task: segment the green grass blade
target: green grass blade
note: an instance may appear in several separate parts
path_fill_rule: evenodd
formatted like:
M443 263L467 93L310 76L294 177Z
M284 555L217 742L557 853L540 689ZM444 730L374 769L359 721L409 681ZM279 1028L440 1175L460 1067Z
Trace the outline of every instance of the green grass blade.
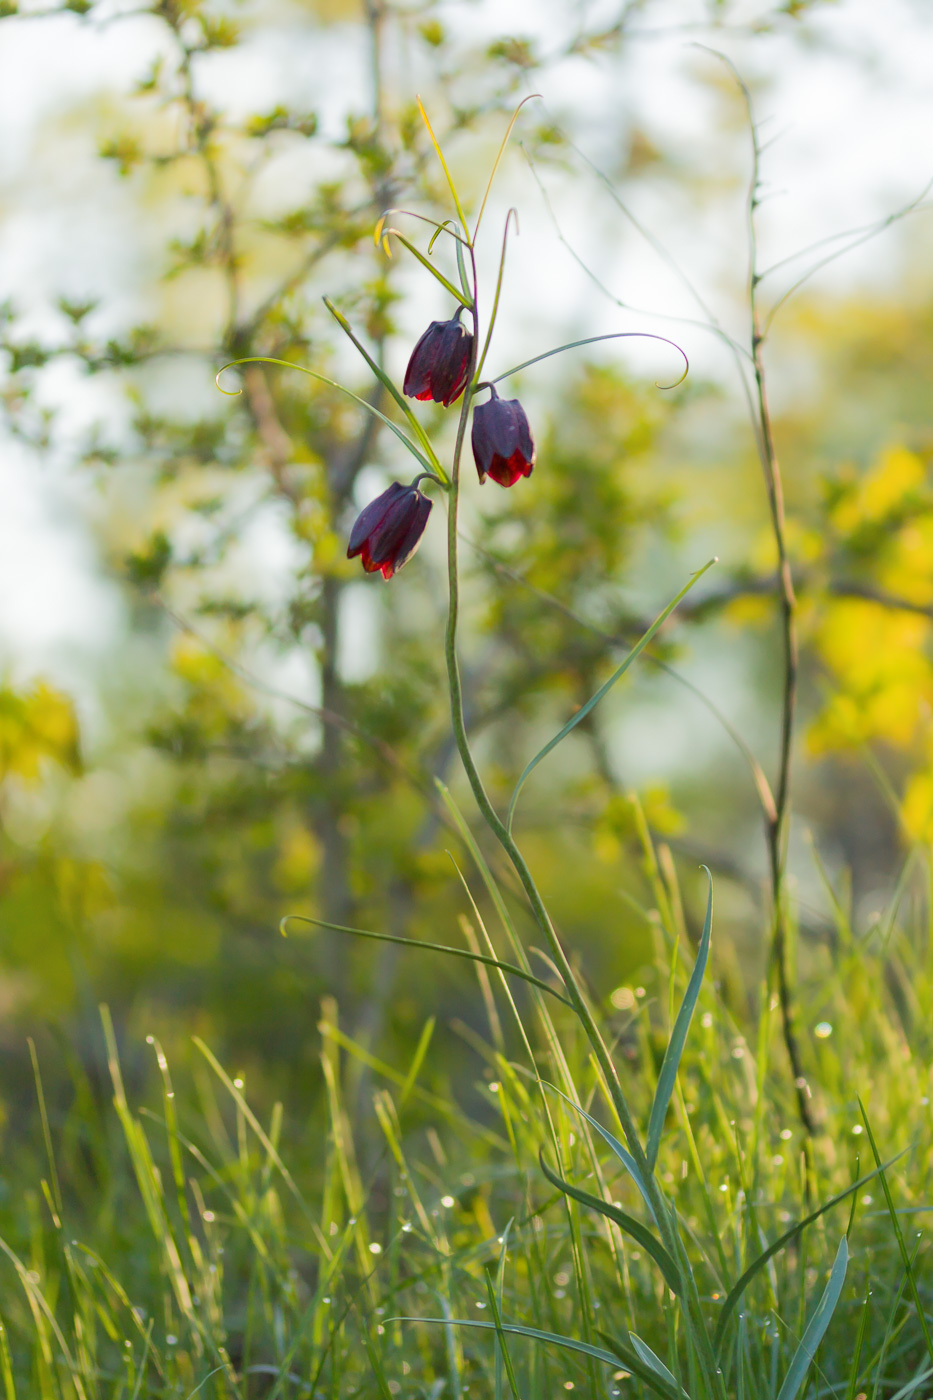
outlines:
M706 916L694 967L665 1053L649 1119L646 1153L649 1166L653 1172L656 1163L667 1112L673 1092L681 1059L708 962L710 946L713 899L712 877L709 870L704 865L709 884Z
M717 560L714 558L692 575L688 582L662 612L621 664L603 685L538 753L526 766L518 780L511 799L506 823L507 829L511 829L516 804L523 785L534 769L578 724L582 722L612 688L638 657L683 598Z
M243 390L223 390L218 382L220 375L227 369L250 363L267 363L298 371L345 394L388 427L425 469L433 473L437 472L437 464L430 461L397 425L368 401L327 376L296 363L268 356L249 356L233 360L222 366L215 377L215 382L220 392L228 396L238 396ZM446 482L446 475L441 471L440 474Z
M890 1400L905 1400L912 1395L925 1383L933 1376L933 1367L929 1367L893 1394Z
M513 964L500 961L492 957L447 945L441 945L408 938L334 924L308 916L288 915L281 922L280 927L285 934L285 924L294 921L377 941L393 943L426 951L437 952L481 963L520 978L546 992L567 1006L572 1006L571 1002L547 983Z
M245 1097L223 1068L204 1041L199 1036L193 1036L193 1042L228 1091L231 1097L279 1172L294 1199L301 1209L310 1219L314 1219L304 1197L278 1152L246 1101Z
M672 1376L673 1386L664 1379L663 1372L670 1376L669 1372L654 1354L650 1353L654 1363L649 1362L631 1345L615 1338L605 1331L601 1329L598 1334L602 1339L612 1346L627 1369L652 1390L669 1400L685 1400L685 1393ZM640 1345L644 1352L651 1351L639 1339Z
M855 1351L852 1358L848 1383L845 1395L845 1400L853 1400L857 1392L861 1363L870 1317L870 1308L871 1290L870 1285L866 1282L866 1291L860 1318Z
M516 234L518 230L518 217L517 212L514 208L510 208L506 216L503 235L497 280L486 336L482 351L478 360L474 378L476 382L481 381L483 369L493 335L498 314L506 259L508 237L510 224L514 216Z
M472 303L463 292L447 279L433 263L406 237L396 228L387 228L385 234L392 234L435 278L465 309L472 310Z
M633 1348L641 1360L664 1381L668 1383L677 1393L685 1394L672 1373L648 1346L634 1333L630 1333Z
M12 1361L5 1325L0 1321L0 1374L2 1374L4 1385L4 1400L16 1400L16 1392L13 1374Z
M820 1300L809 1321L782 1383L777 1400L794 1400L805 1380L817 1349L830 1323L843 1289L848 1263L848 1242L845 1234L840 1242L827 1284Z
M50 1173L51 1186L54 1203L53 1213L56 1217L56 1226L60 1225L64 1212L57 1168L52 1141L42 1079L34 1040L28 1036L27 1041L32 1065L43 1136Z
M510 1219L503 1232L502 1240L496 1273L495 1284L488 1272L485 1277L488 1297L497 1333L497 1346L495 1362L495 1400L503 1400L504 1393L502 1384L503 1370L507 1378L512 1400L521 1400L514 1369L502 1325L502 1303L509 1232L513 1223Z
M415 1085L430 1044L436 1024L436 1018L432 1016L426 1022L414 1054L411 1065L405 1079L399 1101L399 1110L403 1108L411 1092Z
M928 1353L933 1361L933 1343L923 1304L919 1294L913 1269L886 1176L886 1167L882 1165L872 1130L863 1102L859 1096L858 1103L880 1179L890 1220L896 1237L926 1345Z
M541 94L535 93L527 96L518 104L512 116L502 140L490 173L473 232L473 243L475 244L479 229L495 177L505 152L511 134L523 106L533 99L540 98Z
M910 1149L904 1149L887 1163L861 1178L791 1227L772 1244L762 1252L744 1272L725 1298L717 1326L714 1348L717 1354L721 1351L728 1319L752 1280L769 1261L792 1241L808 1226L839 1203L846 1199L899 1160Z
M613 1152L626 1168L632 1177L653 1218L654 1213L647 1189L635 1160L621 1142L595 1119L553 1084L542 1080L543 1084L561 1097L594 1128L607 1143Z
M616 1223L622 1231L631 1236L657 1263L671 1291L678 1295L682 1290L682 1284L675 1264L661 1243L648 1228L620 1208L568 1183L548 1167L542 1150L539 1154L540 1166L547 1180L561 1191L588 1208L596 1211Z
M622 1359L619 1355L593 1346L585 1342L558 1334L521 1325L502 1322L498 1326L506 1333L530 1338L573 1351L617 1368ZM498 1331L495 1323L470 1319L444 1318L435 1318L419 1316L390 1317L387 1322L408 1322L472 1328L480 1330Z

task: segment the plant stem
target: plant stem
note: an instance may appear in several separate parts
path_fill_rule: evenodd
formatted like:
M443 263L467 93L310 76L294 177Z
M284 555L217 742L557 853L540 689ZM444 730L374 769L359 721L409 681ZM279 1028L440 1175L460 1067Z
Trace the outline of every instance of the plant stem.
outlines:
M459 418L448 499L448 575L449 601L445 646L453 732L463 765L481 815L507 855L523 887L535 919L548 944L548 948L607 1085L625 1140L641 1175L664 1245L678 1262L684 1286L682 1300L709 1396L725 1400L724 1383L716 1365L689 1260L665 1199L656 1182L639 1137L638 1130L607 1047L524 857L490 800L472 754L464 720L462 690L457 651L457 631L459 614L458 519L461 460L474 389L479 327L475 255L471 247L474 299L472 314L474 334L470 371Z
M758 447L765 478L772 529L778 556L777 576L784 666L779 767L773 814L767 817L767 840L773 911L770 963L776 972L783 1038L792 1074L799 1116L808 1138L814 1137L816 1129L796 1031L794 998L789 969L785 869L789 822L794 729L797 702L799 651L796 618L797 604L786 540L786 524L782 477L774 441L762 356L763 339L757 295L758 288L756 212L759 204L760 148L748 88L739 78L748 113L753 149L753 165L748 204L749 247L750 251L749 296L752 360L755 384Z

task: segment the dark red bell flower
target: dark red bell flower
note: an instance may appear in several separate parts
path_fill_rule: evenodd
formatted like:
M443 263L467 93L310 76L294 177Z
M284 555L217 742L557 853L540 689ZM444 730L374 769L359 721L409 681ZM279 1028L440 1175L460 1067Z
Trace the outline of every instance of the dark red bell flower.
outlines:
M473 340L473 334L459 323L459 313L449 321L433 321L417 343L409 360L403 384L403 392L409 397L442 403L445 407L456 401L462 394L468 381Z
M365 570L370 573L381 571L386 581L407 563L418 547L433 503L420 492L414 484L406 486L394 481L389 488L363 509L352 528L347 553L348 558L360 556Z
M510 487L522 477L530 476L535 463L536 450L526 415L518 400L500 400L493 386L492 391L492 397L487 403L474 407L471 438L473 452L481 485L487 475L503 487Z

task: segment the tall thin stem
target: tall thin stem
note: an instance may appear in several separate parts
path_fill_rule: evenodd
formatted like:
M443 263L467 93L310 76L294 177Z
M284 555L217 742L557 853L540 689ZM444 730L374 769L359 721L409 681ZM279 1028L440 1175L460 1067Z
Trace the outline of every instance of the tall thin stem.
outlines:
M778 557L777 578L783 658L783 675L779 766L773 813L767 818L767 840L773 911L772 916L771 962L776 974L783 1038L792 1073L799 1116L807 1135L812 1138L816 1129L796 1031L794 997L790 978L785 870L789 823L794 731L797 704L799 657L796 597L786 539L786 524L782 476L775 446L762 355L764 341L758 299L757 236L756 219L760 189L760 148L749 90L736 73L747 108L752 140L753 164L748 203L749 257L749 297L752 357L754 374L758 448L764 473L773 535Z
M724 1382L716 1364L704 1319L700 1299L686 1251L664 1197L652 1173L614 1063L524 857L489 798L470 748L464 717L462 691L457 650L457 632L459 617L458 514L462 455L472 399L479 338L478 296L475 253L470 247L473 278L473 342L469 379L461 404L448 497L448 573L449 603L445 643L452 725L457 748L480 813L505 852L522 885L531 908L607 1086L627 1144L639 1172L665 1247L679 1263L684 1286L683 1300L709 1397L725 1400Z

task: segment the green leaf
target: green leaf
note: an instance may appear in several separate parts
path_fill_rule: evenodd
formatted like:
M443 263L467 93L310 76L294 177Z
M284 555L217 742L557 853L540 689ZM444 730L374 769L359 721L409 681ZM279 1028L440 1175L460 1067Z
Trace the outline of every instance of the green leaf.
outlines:
M537 98L541 98L541 94L535 93L527 96L518 104L512 116L502 140L490 173L473 232L473 243L475 244L481 222L496 174L504 154L513 129L523 106L528 102Z
M408 239L398 230L398 229L392 228L384 229L384 233L394 235L436 279L466 310L472 310L472 302L454 284L450 282L430 260Z
M666 1114L674 1088L679 1065L707 966L710 946L712 911L712 879L709 869L704 866L709 882L708 900L705 921L693 970L666 1049L650 1114L646 1150L649 1166L653 1172L657 1160Z
M648 1346L634 1333L630 1333L632 1345L641 1360L647 1365L663 1380L670 1384L676 1392L684 1393L672 1373Z
M249 363L267 363L299 371L345 394L388 427L426 470L433 474L437 469L398 426L372 404L337 382L322 374L295 363L268 356L247 356L227 363L220 369L215 377L215 382L220 392L228 396L238 396L243 390L229 391L221 388L218 381L220 376L226 369ZM440 475L446 484L446 474L441 471Z
M505 266L508 236L510 224L514 216L516 234L518 230L518 217L517 212L514 208L510 208L507 214L504 226L502 243L497 280L485 341L477 363L474 379L478 384L481 380L483 369L494 331L498 313Z
M923 1303L920 1297L911 1261L886 1177L886 1168L882 1166L872 1129L863 1103L860 1096L858 1102L875 1162L878 1170L888 1212L904 1265L928 1352L933 1361L933 1337L930 1332Z
M829 1210L859 1190L882 1172L897 1162L910 1149L905 1149L881 1167L859 1179L842 1192L835 1196L794 1225L763 1251L744 1272L725 1298L717 1326L714 1349L717 1354L721 1351L727 1320L752 1280L774 1255L778 1253L808 1226Z
M923 1385L933 1377L933 1367L929 1367L892 1395L890 1400L907 1400L907 1397L912 1396Z
M503 1231L495 1282L487 1272L485 1276L488 1297L497 1333L497 1344L495 1362L495 1400L503 1400L503 1391L502 1378L504 1369L508 1379L512 1400L521 1400L514 1369L506 1342L501 1320L504 1285L509 1232L513 1223L511 1218Z
M848 1247L847 1238L844 1234L840 1242L827 1284L820 1301L810 1319L788 1369L776 1400L793 1400L805 1380L817 1349L829 1325L843 1289L848 1261Z
M628 332L626 333L610 333L566 343L534 357L498 375L491 383L498 383L530 366L553 356L584 345L617 338L651 338L670 345L680 353L685 361L685 370L679 379L669 386L657 386L667 389L675 388L682 382L689 370L689 362L683 349L675 342L666 337L647 332Z
M539 1153L539 1160L542 1171L550 1183L581 1204L609 1218L636 1241L657 1263L670 1290L679 1295L682 1290L681 1280L675 1264L664 1247L648 1228L620 1208L568 1183L548 1167L541 1149Z
M553 1084L542 1079L543 1085L559 1095L597 1131L607 1143L613 1152L626 1168L632 1177L653 1218L654 1213L648 1192L635 1159L619 1141L595 1119Z
M500 1322L498 1329L494 1322L483 1322L470 1319L449 1319L414 1316L400 1316L386 1319L386 1323L409 1322L469 1327L480 1330L501 1331L505 1333L523 1336L544 1342L585 1355L616 1368L623 1358L616 1354L593 1346L588 1343L549 1332L520 1325Z
M516 804L523 785L533 770L578 724L582 722L599 702L612 688L638 657L679 603L699 580L718 560L714 558L692 575L690 579L663 611L621 664L599 690L574 715L562 728L537 754L526 766L519 778L511 799L507 817L506 826L510 834Z
M448 475L438 459L423 427L411 408L408 402L389 377L373 358L355 334L346 318L327 296L322 299L328 310L357 349L379 381L395 401L410 424L430 461L429 470L438 474L445 485L449 483Z
M666 1400L684 1400L685 1393L668 1370L645 1344L638 1338L639 1351L616 1339L607 1332L600 1329L597 1334L611 1346L629 1371ZM636 1338L631 1333L633 1344ZM664 1377L670 1377L670 1384ZM651 1360L647 1359L650 1354Z
M294 921L371 940L392 943L425 951L437 952L481 963L520 978L546 992L568 1006L572 1006L571 1002L547 983L513 964L500 961L492 957L448 945L442 945L405 937L340 925L309 916L287 915L281 920L280 927L283 936L287 936L287 924Z

